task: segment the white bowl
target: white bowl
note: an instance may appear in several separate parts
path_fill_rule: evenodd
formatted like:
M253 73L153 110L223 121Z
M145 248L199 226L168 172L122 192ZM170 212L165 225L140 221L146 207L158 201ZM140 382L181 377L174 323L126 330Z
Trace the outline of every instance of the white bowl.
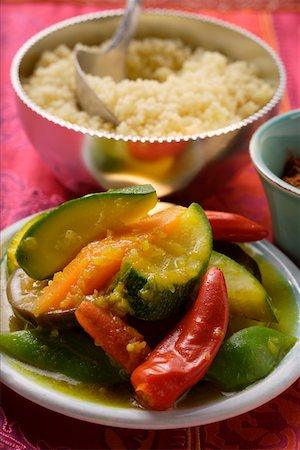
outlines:
M136 407L109 406L80 398L76 398L73 394L56 390L53 386L33 377L29 372L24 371L24 365L2 354L1 369L3 382L12 389L26 398L51 410L82 420L105 425L128 428L145 429L171 429L201 425L224 420L247 412L258 407L276 397L295 382L300 375L300 342L299 340L277 367L265 378L240 392L226 396L218 396L190 407L182 407L163 412L149 411ZM294 336L300 337L300 272L292 262L271 244L266 241L262 241L247 245L248 249L260 258L262 257L276 268L288 282L297 302L297 315L298 319ZM27 218L4 230L2 238L2 249L3 253L9 240L13 235L28 219ZM5 296L5 289L6 281L4 265L2 263L2 279L1 284L2 296L2 303Z

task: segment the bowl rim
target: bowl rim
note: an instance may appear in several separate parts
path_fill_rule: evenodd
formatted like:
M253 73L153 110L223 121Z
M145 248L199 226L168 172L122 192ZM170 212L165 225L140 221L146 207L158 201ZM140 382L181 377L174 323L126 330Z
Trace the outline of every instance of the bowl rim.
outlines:
M300 108L298 108L284 113L274 117L275 118L270 119L256 130L251 138L249 145L250 156L255 167L259 174L272 184L274 186L278 188L282 191L286 192L300 198L300 189L286 182L273 173L267 166L264 162L261 156L261 146L259 142L262 138L262 135L269 129L277 126L281 122L285 122L289 120L299 119L300 123Z
M31 48L39 41L51 34L57 31L82 22L86 22L108 17L120 16L124 13L124 9L112 9L99 11L76 16L63 20L43 29L39 32L35 34L22 45L16 53L11 63L10 74L11 83L18 98L32 111L36 113L43 118L59 126L94 137L113 139L119 141L143 142L157 143L191 141L224 135L241 129L261 118L273 109L280 101L283 95L286 84L286 74L284 66L278 54L262 39L253 33L239 26L221 19L199 14L171 9L155 8L145 9L142 14L152 14L182 17L194 19L207 23L211 23L235 32L244 36L253 41L266 51L271 57L275 63L278 71L279 84L270 101L253 114L244 119L222 128L190 135L176 136L155 136L143 137L136 135L125 135L87 128L80 126L59 118L37 105L24 91L19 75L19 68L23 59Z

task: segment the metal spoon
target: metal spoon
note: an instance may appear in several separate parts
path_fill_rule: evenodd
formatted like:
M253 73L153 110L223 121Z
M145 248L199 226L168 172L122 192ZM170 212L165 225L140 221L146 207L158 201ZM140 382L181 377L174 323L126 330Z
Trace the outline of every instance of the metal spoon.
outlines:
M114 36L109 40L105 46L98 49L92 49L88 50L77 45L74 50L74 55L76 79L76 92L78 101L82 109L92 115L98 115L107 121L109 121L115 126L120 123L113 113L97 95L88 82L85 75L87 73L99 76L111 76L115 81L119 81L125 78L125 65L127 48L138 24L141 11L141 4L142 0L128 0L126 10L122 20Z

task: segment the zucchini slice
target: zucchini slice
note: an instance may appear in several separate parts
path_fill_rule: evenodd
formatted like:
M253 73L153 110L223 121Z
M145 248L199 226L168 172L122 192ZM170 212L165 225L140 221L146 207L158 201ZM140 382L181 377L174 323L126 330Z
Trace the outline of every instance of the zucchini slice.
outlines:
M23 236L16 250L16 258L19 265L29 276L37 280L49 278L55 273L63 269L88 242L105 237L107 230L114 230L131 223L143 216L157 204L157 193L151 185L142 185L99 193L90 194L67 202L50 211L27 230Z
M121 269L113 294L117 292L122 295L129 305L129 310L132 315L140 319L149 320L157 320L169 317L177 313L181 306L192 301L202 278L207 268L212 249L212 235L210 225L201 207L194 202L189 208L184 209L182 214L171 231L156 233L155 237L139 244L124 258Z
M260 326L251 326L251 327L243 329L233 335L223 343L210 368L206 376L206 379L213 382L226 391L234 391L242 389L262 378L266 377L280 362L294 345L298 339L269 328Z
M239 245L235 243L226 241L214 241L213 249L219 253L224 254L238 263L243 266L262 283L262 278L260 270L258 265L254 258L253 258L245 252L243 248Z
M6 253L7 260L6 261L7 273L9 277L19 266L19 265L16 259L16 250L20 242L24 235L27 231L32 225L43 217L48 212L42 212L37 215L33 216L29 221L24 224L21 228L12 238L9 243Z
M209 267L215 266L222 270L225 277L226 284L228 293L228 297L230 309L230 314L264 322L278 322L276 315L276 312L271 299L263 286L246 268L223 254L213 251L209 263Z

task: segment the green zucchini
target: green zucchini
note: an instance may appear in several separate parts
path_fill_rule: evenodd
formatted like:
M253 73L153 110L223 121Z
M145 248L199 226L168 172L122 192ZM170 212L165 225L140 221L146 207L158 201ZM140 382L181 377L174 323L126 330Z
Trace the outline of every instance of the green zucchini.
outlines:
M229 257L246 268L253 275L262 283L262 278L260 270L258 265L254 258L247 254L238 244L226 241L214 241L213 248L216 251Z
M88 242L105 237L107 230L117 229L122 226L133 222L144 215L157 204L157 193L151 185L143 185L99 193L91 194L67 202L50 211L27 230L23 236L16 250L16 259L21 268L33 279L40 280L52 277L54 273L63 269Z
M48 212L43 212L36 215L23 225L19 231L13 236L9 243L6 253L6 262L7 274L10 275L19 267L16 257L16 250L20 242L24 235L27 231L32 225L43 217Z
M34 329L32 330L24 330L0 335L0 347L1 351L18 360L43 370L62 374L75 380L90 383L99 383L103 385L113 385L122 382L126 377L121 368L109 358L101 348L94 345L92 339L79 332L68 330L68 332L58 332L42 329Z
M222 270L225 278L228 294L228 298L230 309L230 314L264 322L278 322L275 309L271 299L263 286L247 269L230 258L220 253L213 251L209 263L209 267L216 266Z
M167 235L162 235L158 241L152 242L143 242L124 258L119 275L113 294L117 292L122 295L129 305L129 310L132 315L142 320L157 320L166 318L176 314L183 305L188 306L194 297L203 275L206 271L212 248L212 235L210 225L201 207L194 202L183 214L171 233Z
M221 345L220 349L206 375L206 379L216 384L224 391L234 391L242 389L255 382L267 376L280 362L294 345L297 341L297 338L282 333L276 330L260 326L251 326L251 327L243 329L234 334Z

